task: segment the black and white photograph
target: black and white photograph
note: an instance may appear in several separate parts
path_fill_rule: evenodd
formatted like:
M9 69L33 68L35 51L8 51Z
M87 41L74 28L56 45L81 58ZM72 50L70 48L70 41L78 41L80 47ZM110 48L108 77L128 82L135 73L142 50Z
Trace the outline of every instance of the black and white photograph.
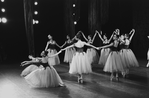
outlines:
M149 98L149 0L0 0L0 98Z

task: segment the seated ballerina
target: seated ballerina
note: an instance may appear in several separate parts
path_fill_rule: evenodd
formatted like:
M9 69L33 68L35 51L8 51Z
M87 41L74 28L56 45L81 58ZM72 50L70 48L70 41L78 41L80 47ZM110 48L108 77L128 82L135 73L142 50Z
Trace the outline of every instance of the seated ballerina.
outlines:
M37 60L38 58L37 62L28 62L31 63L36 63L38 66L39 67L35 70L34 70L24 77L26 81L30 86L31 84L31 87L39 88L46 87L54 87L61 86L65 86L63 82L57 72L54 67L48 64L48 59L49 57L43 52L42 51L42 56L40 59L38 56Z

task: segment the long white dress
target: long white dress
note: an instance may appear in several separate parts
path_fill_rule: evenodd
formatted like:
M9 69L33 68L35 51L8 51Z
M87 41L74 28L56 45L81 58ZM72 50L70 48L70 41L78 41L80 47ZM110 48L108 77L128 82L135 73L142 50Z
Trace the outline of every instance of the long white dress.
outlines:
M85 74L93 72L92 71L91 64L88 57L87 53L83 51L83 48L85 44L86 43L81 41L81 40L77 40L79 41L74 44L76 48L76 52L73 56L72 61L70 64L70 66L69 73L72 74Z
M30 86L31 84L31 87L39 88L44 87L53 87L60 86L64 86L64 84L57 72L53 66L50 66L48 64L48 60L47 58L43 58L42 60L42 64L38 67L39 68L35 70L31 72L31 73L24 77L26 81ZM48 66L43 65L46 64L48 65Z

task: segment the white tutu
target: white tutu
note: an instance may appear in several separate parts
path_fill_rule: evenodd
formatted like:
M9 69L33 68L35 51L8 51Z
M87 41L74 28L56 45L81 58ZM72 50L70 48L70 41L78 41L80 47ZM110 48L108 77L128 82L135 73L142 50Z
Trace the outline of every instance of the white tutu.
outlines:
M65 50L64 61L65 62L70 63L72 60L73 55L75 52L75 48L69 48Z
M23 70L21 74L21 76L25 76L32 72L33 71L39 68L37 67L39 66L32 64L30 65Z
M71 64L70 62L70 66L69 73L72 74L78 74L87 73L91 73L92 71L91 65L89 59L88 61L88 57L86 53L84 52L76 52L73 56Z
M128 66L133 67L139 67L139 64L134 54L131 49L127 49L127 50L126 54L127 52L128 61L130 65Z
M110 48L103 48L101 51L99 62L98 64L105 66L105 64L109 55L110 51Z
M124 69L121 57L119 52L114 51L110 52L110 53L105 64L103 71L108 72L124 72L125 69Z
M60 60L58 55L53 57L48 58L48 61L49 65L56 65L60 64ZM57 53L56 49L48 49L48 56L50 56Z
M53 67L53 65L50 69L50 67L46 67L46 69L42 66L39 67L39 68L33 71L25 77L25 79L27 82L29 84L33 87L39 88L44 87L55 87L61 85L59 86L63 85L64 85L64 84L61 79L57 72Z

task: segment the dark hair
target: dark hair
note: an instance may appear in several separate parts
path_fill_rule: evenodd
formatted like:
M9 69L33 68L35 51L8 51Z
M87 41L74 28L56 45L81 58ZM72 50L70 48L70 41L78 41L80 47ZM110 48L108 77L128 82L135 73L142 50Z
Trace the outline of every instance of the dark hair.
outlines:
M43 57L47 56L48 52L49 51L44 51L42 52L41 53L42 58Z

